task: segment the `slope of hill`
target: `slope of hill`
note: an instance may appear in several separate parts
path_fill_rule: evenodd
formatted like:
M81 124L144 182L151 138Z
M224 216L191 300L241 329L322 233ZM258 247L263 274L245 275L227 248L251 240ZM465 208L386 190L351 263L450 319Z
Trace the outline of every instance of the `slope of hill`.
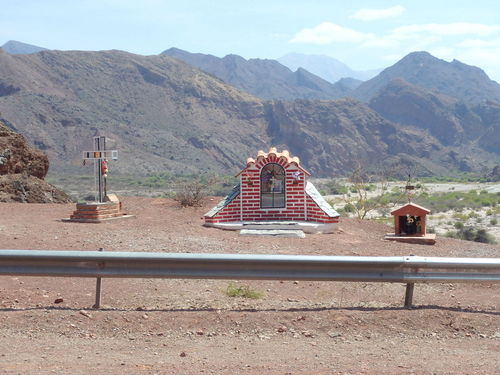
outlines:
M91 149L92 137L99 134L108 136L108 148L119 149L119 162L110 162L110 173L140 175L166 172L177 174L208 172L231 174L239 171L248 157L273 145L285 148L301 158L304 165L318 177L345 174L356 161L393 165L399 162L420 164L427 173L444 173L461 167L464 158L459 151L445 146L423 130L398 125L383 118L367 106L355 100L347 99L335 101L297 100L292 102L264 101L238 90L207 74L179 60L166 56L141 56L120 51L78 52L45 51L30 55L11 55L0 50L0 112L16 126L16 130L48 155L54 172L70 174L91 174L90 166L81 167L81 151ZM475 158L477 168L498 164L498 154ZM485 110L484 116L495 118L496 114ZM453 158L447 156L453 150Z
M5 51L11 54L29 54L36 53L47 49L45 48L36 46L16 41L10 40L0 47L1 48Z
M442 145L424 131L402 127L385 119L365 105L353 99L341 99L336 101L317 101L299 100L292 102L276 102L268 109L269 129L274 143L287 145L293 150L301 150L297 153L310 169L322 176L344 175L346 171L352 170L357 164L406 169L404 165L409 163L420 166L423 173L444 173L443 167L433 163L431 158L437 158L440 153L444 152Z
M91 148L91 137L101 133L109 137L108 146L120 149L120 162L109 165L112 170L152 173L168 170L177 173L194 173L201 169L210 170L233 166L236 160L241 160L240 152L247 154L265 146L268 139L259 137L266 132L262 121L253 121L255 116L260 116L262 104L258 99L237 90L183 63L165 56L141 56L118 51L96 52L62 52L44 51L33 55L10 55L0 52L0 87L9 88L8 95L0 96L0 110L5 117L12 121L29 140L49 155L58 170L74 170L80 162L81 151Z
M362 84L354 91L353 96L367 103L381 89L394 79L400 78L412 84L470 103L479 103L487 100L500 102L500 86L497 82L490 80L486 74L480 68L467 65L455 60L450 63L434 57L426 52L412 52L392 66L384 70L374 78Z
M409 83L401 79L396 79L391 81L376 94L370 101L370 107L389 120L408 125L412 125L427 130L445 145L458 144L465 142L468 137L480 137L482 132L481 119L476 115L464 104L453 98L427 90Z
M363 81L370 79L377 75L381 71L380 69L363 71L357 71L352 69L341 61L331 57L323 55L311 55L296 53L290 53L277 59L278 63L279 62L293 71L302 68L332 83L334 83L343 78L352 78Z
M470 105L445 95L433 92L411 84L401 79L396 79L391 81L376 94L370 101L370 107L387 119L401 124L413 126L425 130L435 137L445 146L452 146L456 149L450 153L448 157L456 157L455 153L459 152L462 158L460 169L466 171L470 171L479 167L473 163L479 156L486 157L485 150L500 155L500 104L492 102L485 102L479 105Z
M231 85L263 99L281 99L288 100L300 98L307 99L334 99L343 96L345 89L339 88L302 68L294 72L275 60L253 59L246 60L238 55L228 55L223 58L197 53L191 53L172 47L161 54L174 57L217 77Z

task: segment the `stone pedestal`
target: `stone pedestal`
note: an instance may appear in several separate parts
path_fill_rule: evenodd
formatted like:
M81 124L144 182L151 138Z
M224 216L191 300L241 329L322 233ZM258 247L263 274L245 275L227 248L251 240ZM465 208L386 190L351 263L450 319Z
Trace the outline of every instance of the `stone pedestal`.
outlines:
M76 205L76 209L68 219L63 219L63 221L93 223L99 223L104 221L127 218L134 217L134 215L129 215L123 212L121 203L114 194L111 194L106 197L107 201L102 203L98 202L83 203L79 203Z

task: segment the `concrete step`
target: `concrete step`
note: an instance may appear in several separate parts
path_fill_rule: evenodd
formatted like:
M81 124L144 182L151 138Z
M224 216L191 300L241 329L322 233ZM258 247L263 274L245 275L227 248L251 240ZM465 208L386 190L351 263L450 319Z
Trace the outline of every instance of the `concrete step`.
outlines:
M290 221L276 221L274 222L271 221L267 222L253 222L243 223L243 229L256 230L302 230L298 222Z
M240 229L240 235L245 236L270 236L274 237L293 238L303 238L306 236L302 230L290 229Z

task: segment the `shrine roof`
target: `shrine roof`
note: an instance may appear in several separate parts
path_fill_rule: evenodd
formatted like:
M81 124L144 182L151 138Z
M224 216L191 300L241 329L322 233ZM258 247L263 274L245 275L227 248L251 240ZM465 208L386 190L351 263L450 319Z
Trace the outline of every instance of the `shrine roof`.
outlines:
M395 215L404 215L414 213L423 214L427 214L431 212L427 209L414 203L411 202L399 208L392 211L391 215L397 216Z
M214 207L205 214L204 216L208 217L212 217L216 215L219 211L225 207L230 203L239 195L240 191L240 184L236 184L233 188L231 192Z
M256 158L248 158L246 167L235 176L238 176L245 170L250 167L254 166L262 160L269 159L284 160L288 164L294 164L307 175L312 175L300 165L300 159L295 156L291 156L288 150L284 150L279 153L275 147L271 147L267 153L262 150L259 150Z

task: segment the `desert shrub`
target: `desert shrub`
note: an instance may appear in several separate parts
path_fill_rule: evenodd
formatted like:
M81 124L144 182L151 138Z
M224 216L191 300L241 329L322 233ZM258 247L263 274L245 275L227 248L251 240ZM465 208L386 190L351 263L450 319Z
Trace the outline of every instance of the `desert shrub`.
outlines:
M181 187L175 194L173 198L176 201L183 207L189 207L200 206L203 200L206 196L211 186L213 186L216 182L214 178L209 178L199 177L185 182Z
M497 225L498 222L496 218L492 218L491 220L490 218L490 225L494 226Z
M484 229L478 229L475 236L474 241L479 242L485 243L489 243L493 244L496 243L496 242L493 236Z
M348 187L342 184L336 180L331 180L325 184L323 188L325 195L338 195L347 194L349 191Z
M455 238L468 241L472 241L477 242L494 244L496 242L493 236L484 229L477 229L470 227L465 227L460 229L456 231L448 231L445 235L446 237Z
M455 222L454 225L455 229L463 229L464 227L464 223L459 221L457 222Z
M355 208L353 204L349 203L348 203L343 207L342 211L346 213L351 213L355 212Z
M230 297L240 297L244 298L257 299L262 297L263 296L263 292L250 288L248 285L239 285L231 282L224 291L225 294Z
M453 218L458 220L465 221L468 219L468 216L460 213L456 213L452 215Z
M173 198L175 201L179 202L182 207L187 207L200 206L202 201L206 196L206 189L201 183L197 182L196 183L192 183L184 185L180 191L176 192Z
M366 186L366 190L369 191L375 191L377 187L375 184L368 184L370 185Z
M468 192L455 192L455 191L438 194L429 195L425 194L421 194L413 198L416 203L429 209L434 212L442 212L450 210L457 212L461 212L465 209L469 208L475 210L485 207L496 207L500 202L500 197L495 193L482 192L478 195L477 191L472 190Z

